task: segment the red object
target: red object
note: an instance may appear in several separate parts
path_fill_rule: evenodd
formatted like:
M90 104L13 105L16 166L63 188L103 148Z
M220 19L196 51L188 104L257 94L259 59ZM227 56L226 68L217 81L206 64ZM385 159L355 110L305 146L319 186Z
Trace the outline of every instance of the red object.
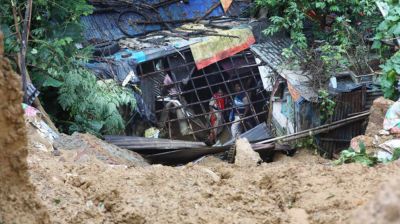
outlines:
M222 94L218 93L214 93L216 94L213 94L213 98L214 98L216 102L216 106L219 107L217 108L222 110L225 109L225 99Z
M217 119L215 114L211 114L210 119L211 126L214 127L216 123Z
M215 104L214 106L221 110L225 109L225 97L224 99L223 94L221 94L217 92L218 93L213 94L213 99L215 100ZM216 123L217 119L217 118L215 114L216 113L212 113L210 117L210 122L212 127L214 127Z
M317 15L314 10L311 10L307 12L307 15L314 19L319 19Z
M216 53L213 57L200 60L201 61L196 61L196 66L198 70L202 69L214 63L230 57L238 53L247 49L253 44L256 42L254 36L251 36L242 44L223 51Z

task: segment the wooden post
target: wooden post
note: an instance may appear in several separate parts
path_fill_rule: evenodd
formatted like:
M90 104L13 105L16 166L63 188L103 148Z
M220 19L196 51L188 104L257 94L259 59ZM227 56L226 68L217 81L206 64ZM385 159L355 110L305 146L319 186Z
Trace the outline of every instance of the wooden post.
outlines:
M26 8L25 13L21 39L20 60L20 65L22 80L22 88L24 95L24 101L26 104L28 98L27 93L27 77L26 58L26 54L28 45L28 41L30 28L32 11L32 0L27 0Z

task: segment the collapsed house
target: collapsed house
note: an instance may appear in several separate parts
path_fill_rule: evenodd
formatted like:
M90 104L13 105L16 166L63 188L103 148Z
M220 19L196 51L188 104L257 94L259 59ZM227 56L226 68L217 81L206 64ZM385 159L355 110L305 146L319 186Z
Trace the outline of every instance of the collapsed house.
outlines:
M97 59L87 64L86 67L93 71L98 77L103 79L112 78L125 85L129 83L140 88L141 94L137 94L138 110L141 120L145 120L165 131L168 138L204 141L213 128L224 129L233 123L228 121L229 112L235 108L227 102L233 102L236 94L244 93L249 100L249 112L240 121L245 132L266 121L266 103L269 99L269 95L262 87L262 82L255 57L248 49L256 40L251 30L250 19L246 18L236 18L249 3L244 1L234 1L229 7L224 9L219 1L173 1L163 6L157 5L153 7L160 10L148 12L155 19L154 24L138 25L138 21L133 25L133 19L140 19L143 12L135 9L119 12L118 5L123 1L92 1L96 7L95 14L81 18L85 29L85 37L89 43L95 43L95 50L99 50ZM217 91L222 91L226 104L222 111L225 122L216 126L211 127L209 121L214 111L210 107L210 100ZM165 27L159 24L162 20L172 24ZM240 92L234 90L234 84L240 85ZM137 130L133 132L142 136L143 130ZM231 17L222 18L223 14ZM188 24L197 20L201 22Z
M321 121L319 99L318 93L308 85L309 78L300 70L288 69L282 56L283 49L290 47L292 43L285 33L280 33L272 37L266 37L261 33L269 24L264 20L257 21L242 14L249 5L249 1L208 0L204 1L191 0L181 1L140 1L136 3L126 2L122 0L90 0L91 4L95 7L94 13L82 18L85 40L95 47L94 59L84 66L93 71L99 79L115 79L124 86L129 86L134 89L137 102L137 113L126 132L127 135L144 136L147 128L156 127L147 137L165 138L205 142L211 134L218 135L217 146L221 147L232 144L234 137L231 130L234 123L240 123L243 129L241 132L252 142L303 131L320 125L327 121ZM330 92L338 103L330 121L334 122L365 111L371 104L372 100L381 94L370 79L362 81L360 77L349 75L337 75ZM322 154L330 157L349 145L352 137L362 134L362 120L341 128L318 135L316 139ZM113 143L134 150L143 146L150 140L111 136L108 140ZM245 105L248 109L244 116L232 119L232 111L237 111L239 107L235 103L235 97L240 94L247 98ZM214 109L213 104L217 101L223 101L223 108ZM191 148L189 142L175 142L183 148ZM222 122L212 124L217 115L221 117ZM172 151L173 147L160 147ZM161 141L160 145L173 143Z
M336 104L332 113L329 119L323 117L320 110L328 105L321 105L321 100L318 91L313 86L313 76L298 66L285 64L282 58L282 49L291 46L290 38L285 37L271 38L267 42L255 44L251 46L251 50L264 62L268 65L268 69L265 69L264 75L270 83L271 96L270 101L270 111L268 120L276 136L282 136L296 133L326 124L343 120L352 116L368 111L372 104L373 100L383 95L377 82L377 74L368 74L361 76L357 76L352 71L339 72L330 78L328 86L328 92L329 96ZM344 149L348 148L352 138L364 133L366 126L365 120L357 120L344 126L315 136L315 143L321 154L329 158L340 153ZM298 51L294 53L300 54Z

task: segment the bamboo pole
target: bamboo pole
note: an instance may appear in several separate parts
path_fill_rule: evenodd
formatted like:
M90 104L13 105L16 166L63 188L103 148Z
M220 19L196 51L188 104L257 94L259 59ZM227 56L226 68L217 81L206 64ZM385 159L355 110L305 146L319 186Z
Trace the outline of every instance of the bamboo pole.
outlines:
M257 143L259 144L263 144L270 143L278 141L290 141L302 138L309 136L311 136L325 132L339 128L346 125L365 118L365 117L369 116L370 112L367 112L362 114L351 117L338 121L333 122L329 124L326 124L321 126L306 130L291 134L270 139L263 141Z

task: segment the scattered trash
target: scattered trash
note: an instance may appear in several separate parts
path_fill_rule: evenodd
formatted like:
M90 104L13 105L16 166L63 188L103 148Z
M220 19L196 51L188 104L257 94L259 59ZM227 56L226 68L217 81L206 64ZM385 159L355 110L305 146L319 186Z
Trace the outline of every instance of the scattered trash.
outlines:
M153 127L150 128L145 131L145 138L159 138L159 136L160 130L157 129Z
M393 154L385 150L378 150L375 155L378 159L380 161L389 161L393 158Z
M400 99L397 101L392 105L390 107L387 111L385 117L383 124L383 129L390 132L392 134L396 135L400 135Z
M392 154L393 154L395 150L400 148L400 139L394 139L387 141L379 145L379 147L391 153Z
M32 147L42 151L53 151L53 142L60 136L56 132L49 127L43 120L39 111L35 108L26 104L22 104L25 114L25 123L26 121L29 143Z

